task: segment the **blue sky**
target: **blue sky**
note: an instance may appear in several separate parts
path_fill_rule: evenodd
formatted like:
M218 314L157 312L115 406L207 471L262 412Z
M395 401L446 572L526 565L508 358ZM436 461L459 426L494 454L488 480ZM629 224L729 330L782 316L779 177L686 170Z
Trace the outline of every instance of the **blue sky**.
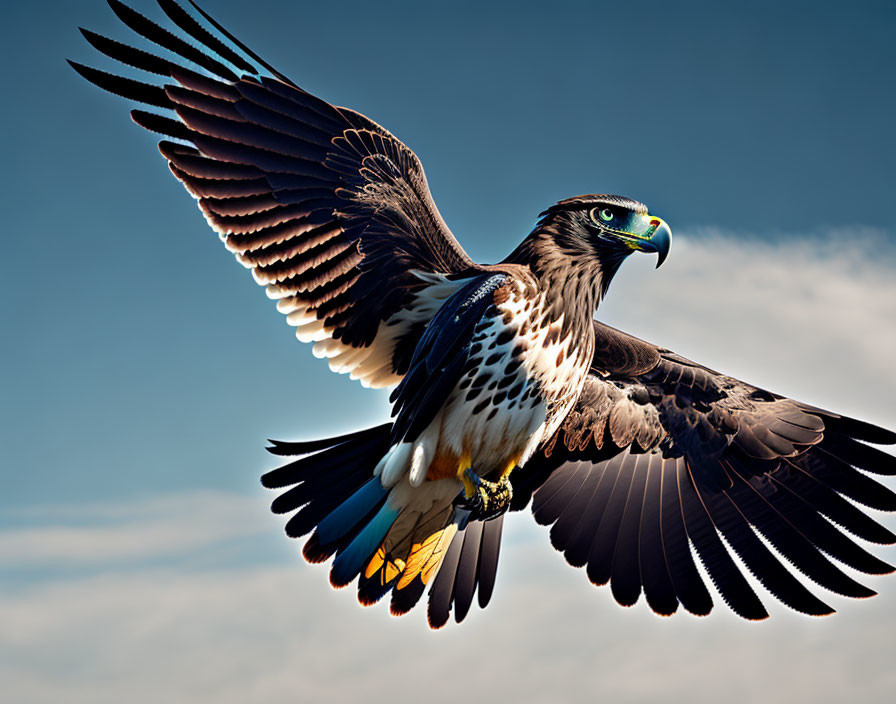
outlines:
M543 681L573 677L579 694L636 702L664 683L674 702L702 681L684 668L662 670L663 652L711 660L718 675L706 697L734 681L746 699L773 694L737 672L720 654L727 648L800 699L823 701L841 685L874 700L895 683L875 654L892 650L896 580L870 581L883 595L868 602L833 602L843 613L819 623L776 609L770 626L747 626L720 612L707 620L653 618L642 605L624 611L553 554L544 533L522 516L513 521L494 605L446 634L428 635L420 613L400 621L357 607L349 593L330 593L323 570L303 565L267 508L257 476L273 464L262 449L265 437L307 438L370 425L387 417L386 397L331 374L301 346L248 274L225 252L155 150L155 139L129 122L126 103L89 86L65 65L66 57L105 67L76 32L79 25L122 39L131 37L101 0L4 6L0 28L7 79L0 129L3 136L6 263L0 282L0 320L4 329L0 429L4 489L0 494L0 615L15 627L0 637L0 669L23 701L46 701L58 685L71 701L118 701L122 682L169 699L265 700L297 689L325 700L369 687L411 660L421 678L436 676L427 659L441 656L489 685L464 647L464 634L493 649L507 672L527 658L544 658L512 691L537 700ZM393 131L420 155L442 214L473 257L487 262L501 258L529 231L539 211L560 198L584 192L614 192L640 199L668 221L677 237L668 263L655 273L646 257L627 263L601 313L606 320L703 362L801 399L896 427L889 401L896 386L890 355L896 347L896 230L894 226L896 11L891 3L573 3L320 3L205 1L217 18L300 85L338 104L358 109ZM115 655L122 641L165 676L168 690ZM664 672L626 691L624 675L638 657ZM556 657L521 646L527 627L544 634ZM608 665L597 669L585 652L595 632L607 637L595 651ZM333 652L307 647L301 628L329 640ZM781 664L784 654L813 689L797 687ZM228 644L214 659L203 652L208 639ZM388 662L371 653L381 641L396 650ZM188 669L165 651L180 642ZM137 9L158 18L154 3L133 0ZM346 671L332 666L338 649Z

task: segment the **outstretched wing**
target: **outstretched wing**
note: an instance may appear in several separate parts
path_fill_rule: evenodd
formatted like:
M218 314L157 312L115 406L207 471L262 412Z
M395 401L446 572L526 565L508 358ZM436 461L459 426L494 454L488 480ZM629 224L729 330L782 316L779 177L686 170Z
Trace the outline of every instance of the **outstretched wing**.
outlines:
M609 584L618 603L632 606L643 592L652 610L666 616L676 611L679 604L692 613L705 616L712 609L712 599L691 555L695 552L721 597L740 617L763 619L768 613L734 559L732 552L772 595L795 610L816 616L833 612L792 574L792 567L817 584L842 595L859 598L875 594L841 570L836 561L867 574L886 574L894 569L869 553L846 534L879 544L896 543L896 536L853 504L885 511L896 511L896 494L865 474L896 475L896 458L867 444L895 444L896 433L781 397L714 371L598 323L598 350L583 394L557 434L527 466L513 474L516 508L524 508L534 492L532 507L537 522L551 526L551 542L573 566L586 566L589 579L596 585Z
M161 78L161 85L116 75L70 62L83 77L107 91L163 110L132 110L133 121L168 138L158 145L173 173L196 199L209 224L295 326L299 340L315 342L315 355L329 358L331 368L360 379L367 386L384 386L397 382L408 366L415 342L438 305L453 289L437 277L421 278L414 271L442 274L483 271L469 259L444 223L430 195L421 164L414 153L382 127L352 110L336 107L304 91L260 59L189 0L217 33L218 37L173 0L157 0L163 11L193 43L163 28L116 0L107 0L115 13L131 30L180 58L176 62L82 29L87 42L108 57Z

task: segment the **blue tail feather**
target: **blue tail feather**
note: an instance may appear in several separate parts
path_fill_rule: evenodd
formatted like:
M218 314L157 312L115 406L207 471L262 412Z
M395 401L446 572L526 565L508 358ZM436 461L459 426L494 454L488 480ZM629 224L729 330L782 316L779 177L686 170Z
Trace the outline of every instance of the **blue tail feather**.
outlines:
M333 543L349 533L362 519L372 511L379 502L383 500L388 492L382 485L378 477L374 477L367 482L318 524L316 533L320 543L325 545Z
M333 563L330 579L332 584L341 586L349 583L359 574L365 563L378 548L401 511L392 508L386 502L375 516L361 531L343 551L338 554Z

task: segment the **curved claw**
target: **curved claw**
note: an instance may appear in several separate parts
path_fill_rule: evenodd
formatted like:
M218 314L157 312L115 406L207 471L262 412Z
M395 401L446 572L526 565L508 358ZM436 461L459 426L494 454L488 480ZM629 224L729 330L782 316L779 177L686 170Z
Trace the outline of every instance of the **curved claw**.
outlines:
M459 494L455 502L455 506L471 511L471 519L480 520L490 520L503 514L508 510L512 499L512 488L508 478L503 476L498 482L491 482L483 479L474 473L471 469L466 469L461 477L464 487L463 493Z

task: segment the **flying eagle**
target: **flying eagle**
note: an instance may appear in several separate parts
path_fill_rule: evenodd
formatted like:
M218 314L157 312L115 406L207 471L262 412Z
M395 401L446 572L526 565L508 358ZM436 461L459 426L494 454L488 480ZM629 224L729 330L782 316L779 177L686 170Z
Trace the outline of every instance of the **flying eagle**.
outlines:
M896 443L896 433L752 386L596 321L595 313L621 263L634 251L657 253L659 266L670 251L670 228L638 201L609 194L568 198L544 210L533 231L500 264L480 265L468 258L433 203L418 157L396 137L367 117L312 96L269 65L190 0L197 17L172 0L157 1L176 29L170 32L116 0L107 1L120 20L137 34L180 58L175 61L83 29L85 39L102 54L162 80L137 80L69 62L85 79L112 93L164 111L132 110L134 122L165 137L158 148L228 249L252 274L315 355L368 387L392 387L392 423L325 440L271 443L270 452L295 459L263 476L264 487L281 490L271 508L277 514L292 513L285 528L291 538L310 534L302 552L309 562L332 560L330 580L337 588L357 580L359 601L370 605L390 593L392 614L405 614L428 592L428 622L434 627L465 619L475 595L484 607L493 594L504 513L531 505L535 520L550 528L551 544L596 585L608 584L618 603L632 606L642 593L655 613L709 614L714 602L696 562L700 563L723 601L740 617L759 620L769 615L743 572L744 567L779 601L804 614L825 615L833 611L794 576L794 571L837 594L860 598L875 594L839 568L838 563L872 575L894 570L851 538L891 545L896 536L856 506L896 511L896 495L867 474L896 475L896 458L870 445Z

